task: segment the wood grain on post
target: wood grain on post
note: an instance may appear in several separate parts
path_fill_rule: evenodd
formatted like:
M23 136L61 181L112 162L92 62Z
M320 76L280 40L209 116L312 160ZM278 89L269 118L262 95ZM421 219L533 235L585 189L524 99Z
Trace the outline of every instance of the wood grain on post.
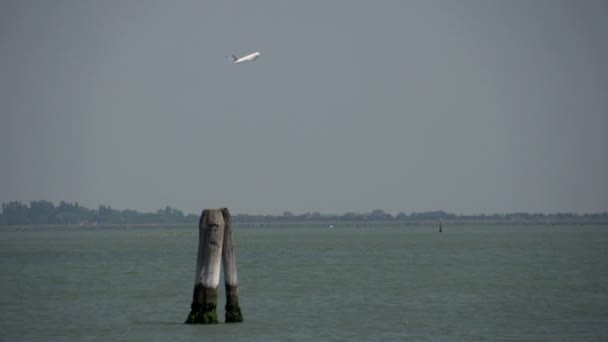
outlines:
M236 259L235 255L231 220L231 216L227 208L221 209L225 225L224 226L224 235L222 257L224 269L225 287L226 293L225 322L229 323L242 322L243 319L238 299L239 295L238 290L238 279L237 274Z
M217 303L217 293L220 277L225 223L222 210L218 209L204 209L199 222L199 242L193 299L191 306L191 311L186 321L189 324L209 324L218 323L216 311Z

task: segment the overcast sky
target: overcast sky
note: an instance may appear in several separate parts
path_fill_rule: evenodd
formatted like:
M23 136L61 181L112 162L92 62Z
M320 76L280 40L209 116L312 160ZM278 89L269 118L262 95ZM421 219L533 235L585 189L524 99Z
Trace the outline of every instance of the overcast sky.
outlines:
M379 208L391 213L436 210L465 214L523 211L540 212L596 212L608 210L608 1L485 1L358 1L295 1L1 0L0 9L0 201L42 199L76 201L91 208L110 203L114 208L153 211L166 205L197 214L203 208L227 206L235 213L279 214L286 210L298 213L317 211L324 213L364 212ZM237 65L228 64L226 56L246 54L261 51L258 61Z

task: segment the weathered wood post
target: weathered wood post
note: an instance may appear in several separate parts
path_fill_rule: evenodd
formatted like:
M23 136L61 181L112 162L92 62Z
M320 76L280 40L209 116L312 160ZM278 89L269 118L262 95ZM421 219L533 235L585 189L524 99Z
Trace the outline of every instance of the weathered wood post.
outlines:
M216 312L217 302L217 292L219 283L221 266L223 262L226 294L226 311L225 322L230 323L243 321L238 299L238 281L231 220L231 216L227 208L203 210L199 223L199 243L195 276L195 283L191 311L186 321L189 324L208 324L219 323Z
M236 259L235 255L231 220L231 216L227 208L223 208L222 211L224 222L224 233L222 257L223 261L226 295L225 318L225 322L229 323L242 322L243 319L238 299L238 279L237 274Z
M220 277L221 261L224 235L225 223L222 211L218 209L205 209L202 213L199 222L199 242L196 271L195 272L195 283L191 307L191 311L186 321L187 324L209 324L218 323L216 311L217 303L217 293Z

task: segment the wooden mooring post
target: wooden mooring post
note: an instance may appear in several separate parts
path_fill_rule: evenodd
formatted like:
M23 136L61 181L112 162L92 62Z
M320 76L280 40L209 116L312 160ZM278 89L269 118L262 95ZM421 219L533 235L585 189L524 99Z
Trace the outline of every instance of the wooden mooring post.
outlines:
M225 288L226 294L225 317L225 323L231 323L242 322L243 320L238 298L239 297L238 286L238 280L235 254L234 249L233 233L231 221L231 216L227 208L222 208L222 212L225 224L223 244L222 257L224 269Z
M238 282L231 221L231 217L228 208L203 210L199 222L199 243L192 304L190 313L185 323L190 324L211 324L218 323L216 308L221 265L223 260L226 295L226 313L225 322L242 322L243 320L238 300Z

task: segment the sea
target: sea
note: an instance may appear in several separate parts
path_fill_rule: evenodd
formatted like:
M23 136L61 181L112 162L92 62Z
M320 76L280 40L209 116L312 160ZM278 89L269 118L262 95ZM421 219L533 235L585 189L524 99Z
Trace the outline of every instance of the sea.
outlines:
M608 225L444 225L442 234L434 225L405 226L347 225L328 226L290 226L234 227L241 307L244 323L224 323L224 289L220 285L218 311L219 325L184 325L191 305L199 233L197 227L102 227L0 228L0 341L405 341L608 341Z

